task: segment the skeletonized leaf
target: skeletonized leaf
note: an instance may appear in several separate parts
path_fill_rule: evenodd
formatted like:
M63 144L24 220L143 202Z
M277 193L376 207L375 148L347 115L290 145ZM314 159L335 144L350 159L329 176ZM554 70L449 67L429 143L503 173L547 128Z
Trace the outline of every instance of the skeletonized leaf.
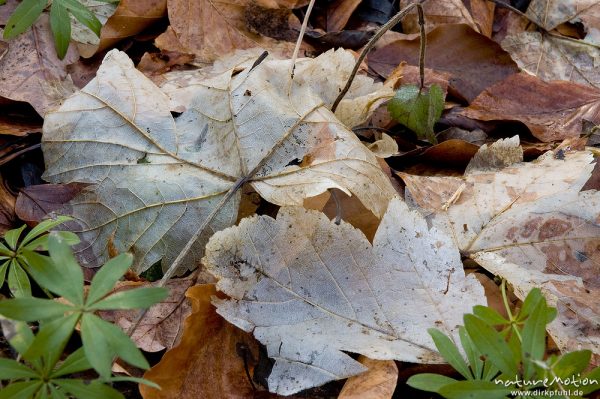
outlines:
M480 163L478 168L469 167L470 172L463 177L431 177L400 174L406 184L411 196L422 209L434 213L431 218L435 226L449 233L461 251L472 252L473 242L481 236L492 220L497 221L500 215L518 205L535 202L544 197L560 193L567 190L578 192L588 179L593 168L592 155L587 152L567 153L564 160L553 159L552 153L548 153L533 162L525 163L520 162L495 170L486 168ZM519 141L516 137L492 144L494 148L506 153L508 146L519 147ZM487 155L491 164L496 157ZM482 147L485 152L487 147Z
M46 180L54 182L84 182L95 184L85 190L63 210L78 219L74 230L81 232L82 243L78 248L84 264L88 266L104 262L111 251L134 253L136 261L135 271L143 271L162 258L164 269L177 257L188 240L207 219L211 221L184 261L185 268L193 268L202 255L204 244L212 233L233 224L236 220L240 186L247 180L264 199L279 205L301 205L304 198L317 195L332 187L355 195L377 216L381 216L394 192L393 187L378 165L376 157L326 108L327 101L315 93L320 79L306 76L299 69L289 92L288 60L266 60L254 68L238 69L235 65L194 85L195 96L188 96L187 111L177 117L172 117L170 99L140 72L136 70L126 55L115 50L108 53L95 79L45 119L43 145L46 163ZM327 75L330 80L343 84L346 70L341 68L337 74ZM304 65L321 62L334 52L315 59L303 61ZM307 73L313 73L314 68L306 68Z
M218 289L230 296L232 300L216 300L218 312L230 322L247 331L253 331L256 338L267 346L268 354L276 359L269 381L270 391L286 395L336 379L346 378L364 371L364 367L341 351L360 353L374 359L393 359L422 363L441 362L426 328L437 327L455 337L463 315L475 304L484 302L483 288L473 276L465 277L458 252L451 239L435 228L429 229L424 219L399 199L394 199L390 203L371 245L362 233L345 222L338 226L320 213L299 208L282 208L276 220L265 216L244 219L239 225L215 234L207 245L207 253L202 263L219 278Z

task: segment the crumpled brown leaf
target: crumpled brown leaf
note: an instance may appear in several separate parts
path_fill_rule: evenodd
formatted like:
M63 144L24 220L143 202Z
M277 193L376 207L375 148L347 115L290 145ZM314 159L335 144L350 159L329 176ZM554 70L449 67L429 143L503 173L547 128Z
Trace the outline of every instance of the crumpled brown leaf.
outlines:
M358 360L369 370L357 376L350 377L346 382L337 399L391 399L397 384L398 374L398 369L394 361L390 360L385 361L368 359L370 358L361 355Z
M144 377L160 385L161 391L140 384L140 391L144 399L172 399L223 398L254 398L254 392L245 372L245 362L250 370L258 357L258 345L251 335L231 325L218 315L211 303L211 297L217 293L213 285L196 285L187 290L186 297L191 303L191 314L185 321L181 342L163 356L160 362L145 373Z
M211 62L237 49L261 47L279 55L288 56L292 54L294 46L293 41L282 41L271 38L252 31L247 25L247 16L254 12L261 14L260 5L248 0L223 1L217 2L209 0L186 1L182 0L168 0L168 9L170 26L182 47L195 54L198 61ZM160 36L156 41L161 41ZM262 4L263 7L269 4Z
M21 190L18 195L15 206L16 215L23 221L30 225L35 225L41 221L48 213L58 210L75 197L82 189L84 185L75 183L62 185L50 184L36 185L27 187Z
M600 124L600 89L592 88L569 82L561 81L545 82L524 72L512 75L482 92L461 114L467 117L484 121L499 120L519 121L524 123L539 140L546 142L562 140L571 137L577 137L582 134L582 125L583 119Z
M78 59L77 51L71 47L62 61L58 59L50 29L48 16L44 14L39 19L30 29L8 42L8 50L0 60L0 96L8 99L30 103L42 117L50 110L58 107L63 100L74 92L76 88L67 74L66 69L67 65L74 62Z
M131 337L135 344L141 349L148 352L156 352L165 349L170 349L179 344L183 330L184 321L192 312L191 306L183 294L197 281L194 277L172 279L164 286L169 289L169 296L161 302L151 307L142 319ZM136 310L115 310L111 311L102 311L98 314L104 319L117 325L127 332L140 313ZM134 288L155 286L159 283L126 281L118 283L113 292L117 292Z
M448 72L451 76L449 92L455 96L464 98L470 102L485 89L510 75L518 72L518 66L502 48L490 39L478 33L467 25L440 25L427 34L427 57L426 66L437 72ZM412 65L419 65L419 35L403 35L395 33L398 38L378 48L369 55L369 67L386 78L403 60Z

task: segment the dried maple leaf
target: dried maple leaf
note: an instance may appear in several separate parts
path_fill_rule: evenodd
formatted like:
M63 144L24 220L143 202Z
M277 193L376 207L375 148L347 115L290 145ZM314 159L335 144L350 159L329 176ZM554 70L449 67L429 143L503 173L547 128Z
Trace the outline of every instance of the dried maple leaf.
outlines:
M458 251L450 238L435 228L429 229L425 220L399 199L392 199L371 245L361 232L345 222L337 225L321 213L294 207L281 208L276 220L266 216L246 218L238 225L217 233L209 241L203 264L219 279L217 288L232 299L215 301L219 314L235 325L254 334L267 348L270 357L275 358L275 364L268 381L270 391L286 395L308 388L361 373L366 368L341 351L360 353L374 359L391 359L424 363L441 362L440 358L426 330L430 327L440 328L455 337L463 315L476 303L484 303L483 288L474 276L465 276Z
M497 271L515 286L522 287L521 292L524 296L530 287L540 284L566 305L559 309L559 323L554 323L550 332L564 351L587 348L599 355L600 330L597 322L600 317L597 306L587 308L582 304L589 303L600 294L600 226L600 192L594 190L579 192L589 178L594 165L589 152L566 152L564 159L556 159L551 151L533 163L522 163L516 138L496 143L490 147L483 146L473 165L463 178L425 177L402 175L413 200L425 211L431 212L429 218L433 226L449 233L463 254L471 256L476 260L493 259L479 263L493 272ZM550 286L553 281L576 281L575 285L560 292L543 284L545 278ZM579 343L575 337L588 337ZM507 272L508 263L516 265ZM574 314L566 314L567 309Z
M247 181L266 200L279 205L301 205L304 198L317 195L332 187L355 195L377 216L381 216L395 191L376 158L327 108L329 98L322 99L316 90L323 79L310 64L323 65L333 53L311 60L304 60L296 71L293 84L289 87L288 60L266 60L254 68L239 69L234 66L195 85L186 111L176 118L171 115L169 98L140 72L136 70L125 54L115 50L108 53L95 79L79 92L67 100L59 110L48 115L44 125L43 148L47 167L45 176L48 181L94 183L62 210L78 219L74 230L81 232L82 243L78 248L84 265L91 266L108 258L106 243L112 240L116 251L135 253L135 272L143 271L162 258L166 269L180 253L191 236L199 229L203 232L184 259L183 268L194 268L211 234L235 223L241 187ZM327 76L330 86L342 86L352 65L346 65Z
M600 89L600 70L598 66L600 62L600 48L576 40L554 36L537 32L523 32L516 35L507 36L501 43L502 47L508 52L522 69L546 81L564 80Z
M185 321L183 334L179 345L167 352L158 364L145 373L144 377L160 385L160 390L140 384L140 391L144 399L167 399L176 398L180 399L205 398L253 398L253 388L246 375L245 363L257 358L258 348L252 336L225 322L215 311L210 302L212 296L217 293L213 285L197 285L186 291L186 297L191 301L192 313Z

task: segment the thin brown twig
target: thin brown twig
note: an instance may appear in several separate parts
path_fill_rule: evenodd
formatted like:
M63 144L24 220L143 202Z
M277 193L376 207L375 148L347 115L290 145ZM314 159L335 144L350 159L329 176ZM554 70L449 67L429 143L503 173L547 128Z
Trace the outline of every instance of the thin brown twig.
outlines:
M418 12L418 20L420 35L420 46L419 63L420 83L419 92L423 91L425 79L425 63L426 41L427 43L425 28L425 20L424 13L422 5L417 3L416 7Z
M295 65L301 44L303 40L308 23L310 15L314 6L315 0L311 0L308 6L301 28L294 50L289 69L290 80L289 84L288 91L291 95L291 88L294 76L295 69Z
M347 93L362 63L367 55L377 42L383 35L383 34L396 25L414 8L418 5L421 5L428 0L418 0L410 4L401 10L385 24L380 28L364 47L355 64L355 65L345 86L341 91L331 107L331 111L334 112L343 98Z

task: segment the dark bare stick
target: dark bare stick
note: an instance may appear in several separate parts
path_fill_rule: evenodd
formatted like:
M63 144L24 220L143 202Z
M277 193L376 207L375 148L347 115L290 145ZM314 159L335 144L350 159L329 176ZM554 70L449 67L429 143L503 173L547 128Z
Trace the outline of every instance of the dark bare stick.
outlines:
M425 79L425 61L426 43L425 20L422 4L416 3L418 14L418 21L420 33L420 50L419 63L420 83L419 92L423 91Z
M341 91L331 107L331 111L334 112L341 101L348 91L359 69L361 64L367 55L376 43L383 35L383 34L396 25L415 7L422 4L428 0L418 0L415 2L410 4L397 13L397 14L379 29L376 33L369 41L364 48L355 64L354 68L350 75L345 87ZM420 40L423 40L422 36Z

